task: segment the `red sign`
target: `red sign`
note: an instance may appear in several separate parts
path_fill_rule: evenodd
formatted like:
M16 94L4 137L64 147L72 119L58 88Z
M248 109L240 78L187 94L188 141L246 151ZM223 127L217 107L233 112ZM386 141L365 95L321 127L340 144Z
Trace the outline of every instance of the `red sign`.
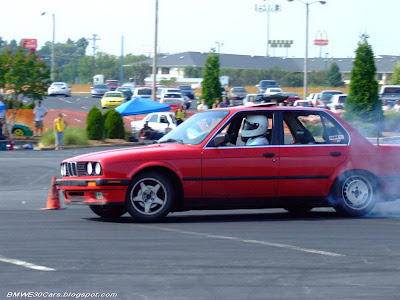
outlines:
M315 39L314 41L314 45L323 46L327 46L328 44L328 40L326 39Z
M22 39L21 44L21 45L27 49L32 50L30 51L35 51L37 47L37 39Z

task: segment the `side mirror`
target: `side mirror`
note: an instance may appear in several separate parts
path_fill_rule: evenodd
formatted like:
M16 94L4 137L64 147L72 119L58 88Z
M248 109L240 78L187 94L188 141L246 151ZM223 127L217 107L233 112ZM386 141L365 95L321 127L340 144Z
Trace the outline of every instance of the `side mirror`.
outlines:
M229 142L229 135L227 134L217 134L219 135L215 136L213 140L211 141L210 146L217 147L228 142Z

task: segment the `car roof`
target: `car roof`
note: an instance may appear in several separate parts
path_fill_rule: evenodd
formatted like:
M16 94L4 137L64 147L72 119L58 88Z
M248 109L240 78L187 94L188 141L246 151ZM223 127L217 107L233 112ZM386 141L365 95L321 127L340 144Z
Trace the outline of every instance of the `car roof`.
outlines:
M227 110L233 113L240 112L250 112L255 110L276 111L297 111L301 110L302 111L323 112L330 112L330 110L321 108L309 107L304 107L282 106L278 106L274 104L270 103L264 103L260 104L256 104L251 106L237 106L233 107L217 108L212 110Z

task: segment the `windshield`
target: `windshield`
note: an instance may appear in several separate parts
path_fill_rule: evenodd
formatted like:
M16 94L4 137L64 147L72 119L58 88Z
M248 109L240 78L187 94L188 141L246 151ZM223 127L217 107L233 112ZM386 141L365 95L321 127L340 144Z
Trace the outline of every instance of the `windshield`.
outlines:
M182 90L191 90L191 86L179 86L179 89Z
M94 89L107 89L107 86L105 85L96 85L95 84Z
M124 97L120 94L122 93L106 93L106 97Z
M159 143L172 142L176 142L180 143L187 144L197 145L203 142L204 140L209 134L226 116L230 112L226 111L207 111L205 112L201 112L194 115L184 122L180 124L177 128L173 130L159 140L158 141Z
M234 88L233 87L232 92L246 92L244 88Z
M321 100L325 100L326 101L331 100L331 97L336 94L341 94L343 93L339 91L335 92L333 91L331 92L323 92L321 95Z
M261 87L265 87L273 85L276 85L275 81L261 81L260 84Z
M152 94L152 90L150 89L139 89L137 92L138 95L150 95Z
M166 99L168 100L164 100L163 103L168 104L177 104L179 105L183 103L179 100L172 100Z
M182 94L166 94L165 93L164 98L182 98L181 95Z
M400 94L400 88L398 87L385 87L383 93L389 93L396 94Z

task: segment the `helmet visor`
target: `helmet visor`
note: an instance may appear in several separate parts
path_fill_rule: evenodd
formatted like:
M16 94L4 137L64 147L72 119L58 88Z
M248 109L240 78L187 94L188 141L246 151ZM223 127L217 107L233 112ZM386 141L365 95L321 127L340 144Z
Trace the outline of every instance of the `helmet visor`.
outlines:
M243 125L243 128L241 129L246 130L254 130L258 128L259 127L259 123L255 123L249 122L246 120Z

